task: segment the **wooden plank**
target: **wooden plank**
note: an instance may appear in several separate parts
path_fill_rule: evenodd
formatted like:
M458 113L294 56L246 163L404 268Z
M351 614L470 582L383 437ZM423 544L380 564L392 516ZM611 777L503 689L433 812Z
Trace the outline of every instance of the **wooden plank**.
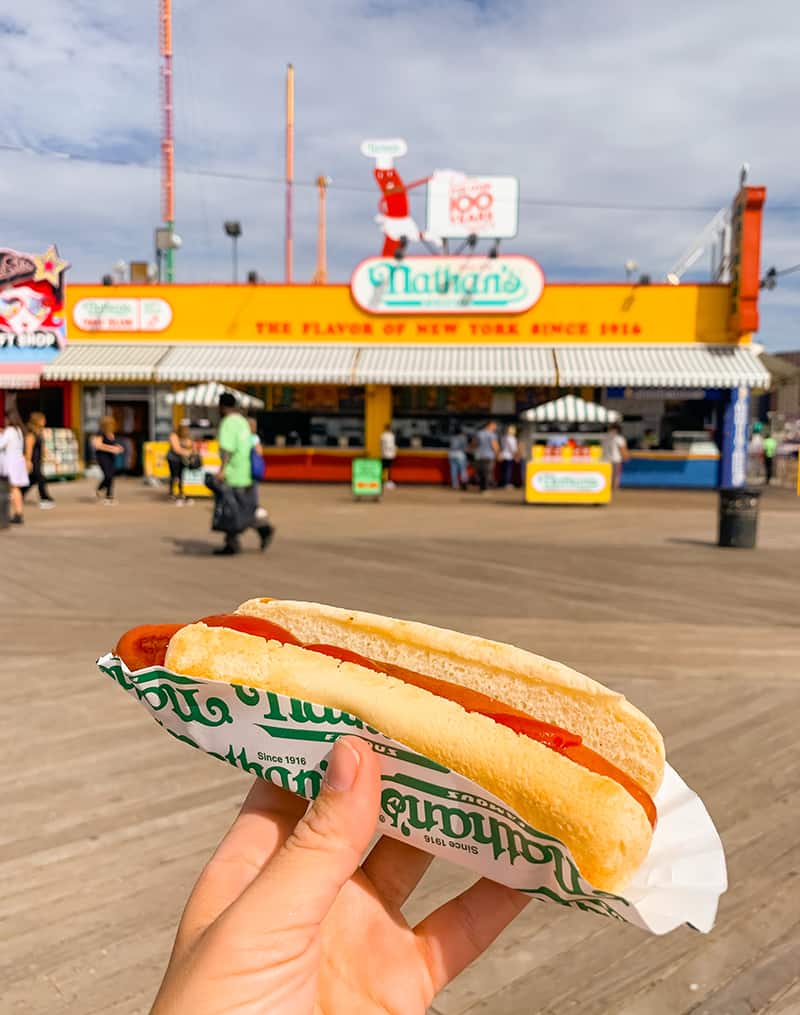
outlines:
M755 959L748 957L748 962L720 988L712 990L702 1001L703 1015L751 1015L756 1012L769 1010L770 1003L781 995L785 995L787 982L800 977L800 957L797 952L800 939L800 924L795 924L782 938L759 950Z
M6 574L15 574L15 587L0 586L0 692L9 720L0 737L8 762L0 773L5 818L0 835L0 1011L57 1015L131 1015L148 1012L187 892L247 790L249 779L167 738L135 703L94 670L94 657L112 646L122 629L142 621L201 617L256 593L327 601L423 620L519 643L605 679L653 714L666 733L671 758L690 784L701 789L727 843L731 882L715 931L707 938L682 929L662 939L595 917L533 902L485 956L436 999L434 1012L530 1015L534 1012L634 1015L709 1011L721 1015L742 991L770 1015L797 1015L800 993L788 943L797 932L790 877L799 860L787 848L800 839L800 775L793 723L796 710L798 504L765 496L759 551L727 554L676 540L712 538L717 500L711 495L624 493L608 512L530 512L495 493L486 498L450 497L450 491L400 490L368 513L337 488L267 487L279 534L266 559L252 551L225 566L182 549L209 541L207 505L173 513L148 490L125 482L113 517L81 501L81 486L60 486L58 512L30 512L24 530L1 536ZM462 889L472 878L460 869L436 862L406 909L413 921Z
M787 988L780 993L763 1011L763 1015L796 1015L800 1010L800 978L796 977Z

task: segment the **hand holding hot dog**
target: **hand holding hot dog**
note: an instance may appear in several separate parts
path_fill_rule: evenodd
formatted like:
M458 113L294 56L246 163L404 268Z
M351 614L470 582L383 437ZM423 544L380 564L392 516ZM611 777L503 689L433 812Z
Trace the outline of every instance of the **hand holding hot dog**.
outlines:
M423 1015L439 990L476 958L525 905L528 899L513 890L482 880L411 929L400 912L432 858L405 844L384 838L358 866L375 828L379 810L380 772L377 758L363 741L347 736L339 740L331 753L322 792L306 813L304 801L258 779L235 822L202 873L183 913L172 956L151 1015L219 1015L244 1011L274 1015L312 1015L316 1012Z

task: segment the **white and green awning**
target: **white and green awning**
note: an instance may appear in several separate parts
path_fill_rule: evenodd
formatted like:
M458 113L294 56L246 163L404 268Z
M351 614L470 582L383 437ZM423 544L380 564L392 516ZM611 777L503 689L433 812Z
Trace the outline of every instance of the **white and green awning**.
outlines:
M198 344L162 345L88 342L69 345L43 372L44 379L53 380L190 383L235 383L440 385L602 387L665 388L770 388L770 374L754 351L746 346L699 345L673 346L567 346L513 345L381 344L357 346L332 344Z
M270 345L253 343L237 345L228 344L210 345L178 345L171 347L156 367L155 376L158 381L175 382L210 381L234 383L351 384L356 349L352 346L326 345Z
M69 344L59 356L46 366L43 372L43 379L57 381L78 381L101 382L107 381L152 382L155 368L169 350L169 346L144 343L120 343L106 344L90 342L83 344Z
M753 350L743 346L725 346L715 345L661 346L566 346L555 349L560 386L683 388L736 388L740 386L768 389L770 385L770 376Z
M377 345L359 348L354 371L354 384L433 385L476 385L497 386L554 385L557 380L552 348L537 345L489 346L427 345Z

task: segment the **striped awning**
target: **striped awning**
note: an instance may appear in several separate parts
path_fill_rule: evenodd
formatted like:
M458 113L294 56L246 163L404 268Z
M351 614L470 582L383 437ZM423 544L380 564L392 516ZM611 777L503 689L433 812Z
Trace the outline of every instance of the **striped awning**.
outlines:
M246 410L255 409L263 409L265 404L262 400L250 395L214 382L209 382L192 386L166 396L166 403L207 408L218 406L220 394L229 393L233 395L240 407Z
M108 381L153 381L156 366L169 350L168 346L143 344L113 344L87 343L83 344L71 344L51 363L45 368L43 376L48 380L83 381L99 382Z
M522 419L529 422L590 423L608 424L620 420L620 415L617 411L608 409L595 403L586 401L573 395L568 394L557 399L527 410L520 415Z
M159 381L207 381L263 383L312 383L353 384L352 377L356 349L351 346L277 345L249 344L245 345L187 345L173 346L158 365L156 376Z
M552 348L538 346L374 346L361 348L355 365L354 384L434 385L550 385L556 383L556 372Z
M770 375L753 351L745 347L695 345L691 346L592 346L560 347L556 349L560 385L566 387L575 385L672 388L732 388L741 386L763 388L770 387Z
M33 389L40 387L43 364L39 363L5 363L0 365L0 390L10 390Z

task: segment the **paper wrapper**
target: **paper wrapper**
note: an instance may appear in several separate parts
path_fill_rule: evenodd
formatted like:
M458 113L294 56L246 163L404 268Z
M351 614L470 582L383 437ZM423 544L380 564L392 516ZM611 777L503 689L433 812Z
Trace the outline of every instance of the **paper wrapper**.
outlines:
M663 934L685 923L704 933L712 929L720 896L727 888L723 846L703 803L668 765L657 797L658 822L649 854L622 897L595 889L581 877L568 849L558 840L533 828L500 800L470 780L388 738L356 717L331 708L259 689L178 675L157 666L131 673L119 658L109 654L98 661L98 667L138 700L172 736L231 765L310 799L318 794L332 743L343 734L355 734L370 742L381 759L382 781L380 832L465 867L477 874L541 899L626 921L654 934Z

